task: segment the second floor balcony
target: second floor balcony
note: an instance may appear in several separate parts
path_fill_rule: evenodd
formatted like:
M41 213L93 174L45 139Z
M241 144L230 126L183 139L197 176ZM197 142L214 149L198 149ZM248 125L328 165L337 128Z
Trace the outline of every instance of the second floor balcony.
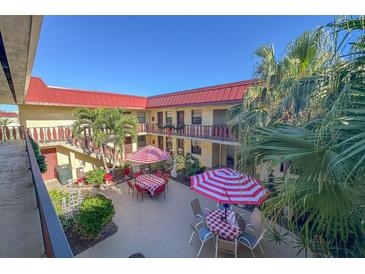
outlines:
M232 131L228 125L224 124L209 125L193 124L155 124L149 123L145 125L145 130L147 133L168 135L195 138L205 139L219 141L234 142L238 142L238 137L236 133Z
M138 134L155 134L168 135L182 137L205 139L214 141L231 142L238 142L239 139L236 133L231 130L229 126L224 124L210 125L204 125L186 124L182 125L176 124L167 124L145 123L140 123L137 127ZM57 127L40 127L28 128L30 135L39 143L46 143L69 140L76 143L80 138L72 140L72 126L59 126ZM131 145L126 145L125 149L127 153L131 151ZM8 134L10 135L14 134L12 130L8 130ZM86 132L84 138L87 139L89 134Z

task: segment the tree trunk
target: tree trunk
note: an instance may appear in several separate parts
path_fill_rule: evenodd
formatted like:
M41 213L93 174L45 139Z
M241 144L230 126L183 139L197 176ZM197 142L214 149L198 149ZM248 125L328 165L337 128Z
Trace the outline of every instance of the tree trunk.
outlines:
M117 160L118 150L116 145L114 142L114 146L113 161L113 166L112 170L114 171L114 170L116 166Z
M104 147L102 143L101 146L101 154L104 167L104 168L107 174L108 173L110 172L110 171L106 162L105 156L104 153Z

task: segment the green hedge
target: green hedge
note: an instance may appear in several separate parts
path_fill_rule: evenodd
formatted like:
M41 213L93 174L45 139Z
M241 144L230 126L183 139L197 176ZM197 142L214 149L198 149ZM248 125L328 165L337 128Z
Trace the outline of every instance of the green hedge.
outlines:
M103 183L104 179L105 171L101 169L96 169L98 170L92 170L88 172L87 172L85 177L88 184L93 184L94 186L98 186Z
M177 158L176 165L176 169L178 176L183 177L188 180L192 175L203 173L205 171L206 167L202 165L200 161L189 153L187 153L185 157L182 155L178 155Z
M76 217L76 222L78 227L79 235L85 238L92 239L97 237L105 227L112 219L115 213L114 207L111 200L99 194L95 196L88 197L84 200L82 204L79 212Z
M32 139L34 138L29 137L34 153L41 173L45 173L48 169L47 164L45 160L45 156L42 155L41 152L39 145Z

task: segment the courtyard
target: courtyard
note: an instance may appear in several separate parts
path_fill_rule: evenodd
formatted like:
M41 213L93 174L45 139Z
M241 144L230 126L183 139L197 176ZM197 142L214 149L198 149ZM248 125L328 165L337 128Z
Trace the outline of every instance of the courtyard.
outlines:
M165 200L162 196L158 199L147 197L142 201L129 194L127 182L108 187L92 188L91 194L99 193L112 199L116 213L113 219L114 223L118 226L118 230L115 234L92 247L77 255L78 258L101 258L128 257L133 254L140 253L149 258L195 258L200 246L200 242L195 236L189 246L188 244L192 230L190 226L194 221L193 214L190 203L194 198L199 198L202 208L216 209L216 203L211 200L191 191L189 187L170 179ZM256 257L275 258L304 257L304 254L297 254L298 250L291 245L286 244L276 245L270 240L270 233L266 233L262 244L265 253L263 255L258 247L254 250ZM213 240L208 240L203 248L200 257L207 258L214 258L215 252ZM251 251L239 243L238 248L238 257L247 258L252 258ZM47 184L49 189L63 187L56 181ZM227 253L219 252L217 257L235 257ZM235 206L233 210L238 213L242 213L246 211ZM288 242L292 242L293 237L289 237Z

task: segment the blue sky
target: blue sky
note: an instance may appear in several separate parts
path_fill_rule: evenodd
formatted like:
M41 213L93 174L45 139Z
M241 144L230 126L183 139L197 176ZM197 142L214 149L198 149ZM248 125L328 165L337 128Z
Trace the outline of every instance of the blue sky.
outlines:
M150 95L230 82L252 78L254 61L253 50L264 43L274 44L277 54L282 53L287 43L305 31L330 22L333 16L45 16L39 42L32 74L41 77L48 85L140 95Z

